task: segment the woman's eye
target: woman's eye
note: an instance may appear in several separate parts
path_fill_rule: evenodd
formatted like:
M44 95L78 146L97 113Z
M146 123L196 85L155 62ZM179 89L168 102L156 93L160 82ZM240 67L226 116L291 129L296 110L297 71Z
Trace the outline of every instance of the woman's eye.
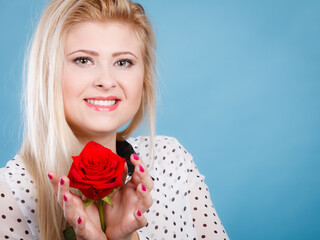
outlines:
M79 64L82 65L87 65L92 64L92 60L88 57L79 57L75 59L74 62Z
M131 60L127 59L122 59L123 60L119 60L117 63L116 61L116 66L118 67L127 68L132 66L133 64Z

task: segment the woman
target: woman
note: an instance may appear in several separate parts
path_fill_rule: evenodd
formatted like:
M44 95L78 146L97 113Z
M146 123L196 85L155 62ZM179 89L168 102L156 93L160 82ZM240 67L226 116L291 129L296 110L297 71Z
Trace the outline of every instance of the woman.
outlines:
M69 227L73 227L78 239L194 239L198 238L215 239L228 239L212 205L207 187L193 162L192 157L175 139L161 136L154 137L154 88L155 42L152 28L141 5L125 0L53 0L46 9L41 19L33 39L29 57L27 62L28 66L25 100L26 117L24 141L20 153L1 170L1 204L2 218L1 237L8 239L63 239L63 231ZM105 204L104 213L106 220L106 233L101 230L97 206L93 204L86 208L82 207L84 198L70 191L67 175L72 162L71 156L77 156L88 141L94 141L127 158L127 164L132 166L132 175L121 188L116 190L111 196L114 208ZM150 130L150 137L128 138L146 115L148 115ZM123 125L127 126L124 130L118 131Z

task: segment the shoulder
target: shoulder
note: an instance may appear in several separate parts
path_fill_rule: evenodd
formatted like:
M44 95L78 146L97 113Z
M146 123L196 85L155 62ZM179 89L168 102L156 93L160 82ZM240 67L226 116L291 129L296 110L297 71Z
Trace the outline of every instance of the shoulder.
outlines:
M25 165L20 155L16 155L12 160L8 161L5 167L0 169L2 177L2 180L7 182L11 187L16 188L22 188L28 186L33 189L34 188L35 188L33 179L32 178L28 171L26 170Z
M156 136L152 139L148 136L141 136L134 138L129 138L128 141L132 146L137 154L145 161L154 162L160 159L166 160L170 159L176 163L183 161L187 159L191 159L192 157L177 139L173 137L165 136L159 135L161 136ZM151 159L152 157L153 155L153 159Z
M186 175L190 170L188 169L192 168L193 163L193 159L192 155L188 152L176 138L167 136L157 136L153 138L153 141L151 141L150 137L142 136L137 137L128 139L128 141L133 147L135 151L144 161L154 166L150 169L147 164L151 174L154 170L156 175L160 172L167 172L170 168L173 173L171 174ZM151 148L150 144L155 147Z
M25 167L23 162L19 155L16 155L15 157L7 162L6 166L0 169L1 176L1 180L4 181L9 182L7 183L14 182L16 178L18 181L17 177L18 175L23 176L25 176ZM20 183L19 181L18 185Z
M185 154L189 154L186 150L182 145L177 139L173 137L167 136L157 135L159 136L155 136L152 140L149 136L141 136L133 138L129 138L128 141L133 147L135 151L142 152L149 152L151 148L150 149L150 144L154 145L154 149L155 153L166 152L170 151L173 152L182 152Z
M9 192L12 197L12 201L14 201L19 210L18 212L23 216L20 217L21 221L26 221L30 229L33 236L36 236L38 228L36 211L37 197L36 187L32 178L28 171L26 169L23 161L19 155L16 155L13 160L8 161L5 167L0 169L1 178L0 179L1 184L1 188L7 188Z

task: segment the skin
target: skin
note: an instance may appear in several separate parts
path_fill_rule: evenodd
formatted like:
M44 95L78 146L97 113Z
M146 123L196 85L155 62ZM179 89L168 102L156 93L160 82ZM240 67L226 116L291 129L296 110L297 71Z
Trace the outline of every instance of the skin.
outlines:
M144 68L142 60L141 45L129 25L116 22L100 23L84 22L73 27L67 35L66 44L66 62L63 75L63 95L66 119L80 142L84 145L89 141L95 141L109 148L115 152L116 134L118 129L132 118L137 111L141 102ZM105 233L101 230L97 206L93 204L84 209L83 204L83 199L76 195L71 193L69 189L69 179L65 176L58 177L55 172L49 172L48 175L58 202L63 209L65 218L74 228L78 239L99 239L120 240L139 239L135 231L145 226L147 221L143 214L152 204L152 199L150 193L153 187L153 182L143 161L135 155L131 155L131 161L135 166L135 170L130 180L122 188L116 189L111 196L114 207L104 204L104 212L107 229ZM84 99L98 96L106 97L115 96L121 101L115 111L97 111L87 106ZM123 177L123 182L127 174L127 165Z
M100 23L84 22L74 26L68 34L66 41L66 63L64 67L63 80L63 97L66 119L75 134L81 143L85 144L92 139L109 148L115 152L115 139L117 130L131 119L137 111L141 102L144 72L144 65L139 41L136 37L130 25L116 22ZM113 111L97 111L88 107L84 99L99 97L109 97L114 96L120 100L119 106Z

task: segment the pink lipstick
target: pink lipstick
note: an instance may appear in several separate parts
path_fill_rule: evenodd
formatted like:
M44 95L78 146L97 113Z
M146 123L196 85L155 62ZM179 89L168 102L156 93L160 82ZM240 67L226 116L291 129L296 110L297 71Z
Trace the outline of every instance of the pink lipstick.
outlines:
M119 105L120 101L121 100L114 96L109 96L107 97L96 97L84 99L87 106L94 110L99 111L114 111Z

